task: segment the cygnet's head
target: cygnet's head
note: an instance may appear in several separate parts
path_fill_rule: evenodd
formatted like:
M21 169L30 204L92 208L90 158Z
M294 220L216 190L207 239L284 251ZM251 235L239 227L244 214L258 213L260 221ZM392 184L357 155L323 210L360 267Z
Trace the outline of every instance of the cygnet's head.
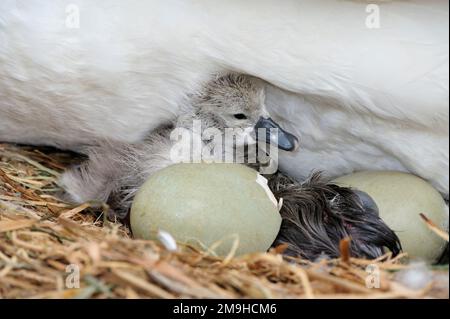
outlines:
M238 74L229 74L218 78L208 83L198 94L194 96L192 102L196 118L201 120L202 126L217 129L224 132L228 129L235 129L234 132L242 132L237 134L246 138L237 140L245 140L247 145L255 142L263 137L265 141L275 143L280 149L288 151L293 151L297 149L298 145L298 139L293 135L285 131L275 122L271 118L265 104L265 89L264 82L256 78L250 76Z

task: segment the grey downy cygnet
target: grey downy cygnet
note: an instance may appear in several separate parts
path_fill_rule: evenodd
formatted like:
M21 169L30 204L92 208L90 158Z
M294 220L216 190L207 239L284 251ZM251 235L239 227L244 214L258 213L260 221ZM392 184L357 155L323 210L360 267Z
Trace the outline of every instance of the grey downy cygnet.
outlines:
M298 146L298 139L284 130L272 120L265 106L264 84L261 80L248 76L237 74L228 74L209 82L200 92L193 94L181 108L180 113L171 123L167 123L149 134L142 142L132 144L113 141L101 141L100 145L87 148L88 160L66 171L60 180L60 185L64 188L67 200L77 203L92 201L106 202L119 217L125 218L135 194L143 183L158 170L179 162L193 162L204 159L205 154L209 155L208 159L217 162L233 162L244 163L255 167L264 162L258 154L263 154L267 165L275 165L267 155L268 148L261 152L260 139L265 146L269 142L286 151L294 151ZM193 145L193 140L200 138L197 149ZM182 154L185 149L189 150Z

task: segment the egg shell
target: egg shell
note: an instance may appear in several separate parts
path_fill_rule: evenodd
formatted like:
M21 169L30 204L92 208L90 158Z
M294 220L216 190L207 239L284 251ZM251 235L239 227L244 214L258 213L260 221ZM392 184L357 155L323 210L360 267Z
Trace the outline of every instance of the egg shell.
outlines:
M237 255L248 253L265 251L270 247L279 231L281 224L281 217L278 210L276 201L266 183L265 179L254 170L240 164L213 164L199 163L197 164L176 164L159 171L147 180L137 194L132 204L130 221L133 234L136 238L149 239L156 239L156 235L160 230L168 232L179 242L192 244L204 248L220 242L213 252L219 255L224 255L228 254L237 238L239 245L236 251Z

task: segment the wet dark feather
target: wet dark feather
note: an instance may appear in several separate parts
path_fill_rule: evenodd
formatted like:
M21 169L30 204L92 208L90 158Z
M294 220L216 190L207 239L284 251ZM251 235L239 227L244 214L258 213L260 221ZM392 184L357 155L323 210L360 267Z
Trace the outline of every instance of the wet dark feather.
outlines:
M401 252L401 245L397 236L384 222L379 216L377 210L365 204L354 190L328 183L321 177L320 173L313 174L306 182L299 183L283 174L279 173L270 178L269 185L277 199L283 198L283 206L280 212L283 219L280 231L273 245L288 244L285 254L312 260L324 255L330 258L340 257L339 242L346 237L351 237L350 250L352 257L366 258L371 259L382 256L387 248L395 255Z

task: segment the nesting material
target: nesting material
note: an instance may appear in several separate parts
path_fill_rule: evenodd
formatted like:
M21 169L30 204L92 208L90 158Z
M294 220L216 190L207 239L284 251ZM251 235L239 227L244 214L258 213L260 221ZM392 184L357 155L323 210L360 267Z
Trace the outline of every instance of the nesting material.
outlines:
M60 191L55 182L61 172L73 159L73 154L66 154L45 149L23 148L0 144L0 298L405 298L416 298L429 297L448 298L448 285L441 285L441 276L448 277L448 268L433 271L433 281L419 289L412 289L394 279L396 271L407 268L400 263L402 256L393 259L389 255L370 261L346 257L342 259L318 259L315 263L297 259L283 260L281 254L286 247L280 246L267 253L258 253L240 256L215 257L208 253L189 246L180 245L176 251L171 251L158 241L132 239L128 230L120 224L104 221L105 207L98 209L88 204L73 207L57 199L56 194ZM370 289L366 285L368 271L379 270L379 288Z
M341 186L349 186L368 193L374 200L379 210L380 215L389 227L395 231L401 242L403 249L408 252L411 258L420 259L433 263L442 255L448 241L441 236L437 236L435 231L429 228L433 225L435 229L448 229L449 215L448 208L444 200L438 191L426 181L414 175L400 172L380 171L360 172L338 178L334 182Z

